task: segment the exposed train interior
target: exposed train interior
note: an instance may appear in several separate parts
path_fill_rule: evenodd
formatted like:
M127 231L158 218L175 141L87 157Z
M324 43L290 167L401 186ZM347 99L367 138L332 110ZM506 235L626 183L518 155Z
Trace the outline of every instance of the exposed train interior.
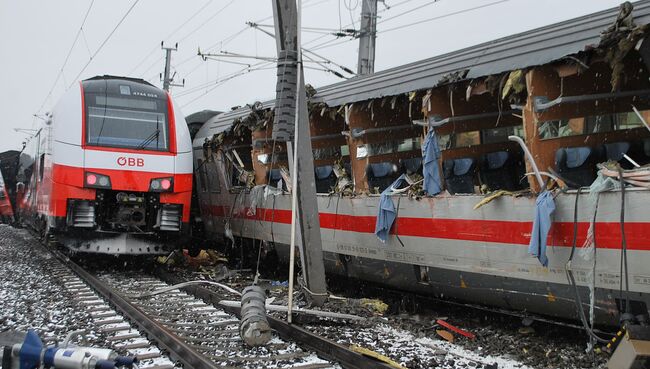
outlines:
M427 129L434 125L442 152L439 164L444 187L450 194L476 194L499 190L517 191L529 189L537 190L539 185L526 176L532 169L519 145L507 138L512 135L522 137L541 171L553 173L570 188L589 186L596 178L598 162L617 161L625 169L650 163L650 131L641 120L650 121L648 70L639 53L633 49L620 63L624 65L615 69L636 73L612 73L612 67L602 58L568 59L548 65L468 81L462 80L406 95L392 96L336 107L314 104L310 112L310 123L313 149L316 187L319 195L342 191L342 187L337 185L338 177L348 176L354 193L379 193L388 187L402 174L422 174L422 146ZM214 141L207 144L215 154L219 148L225 150L231 189L247 187L240 173L246 173L254 179L247 186L266 184L276 186L281 180L285 191L288 178L286 146L272 141L272 112L267 108L263 114L256 112L258 119L250 131L237 119L233 126L238 129L223 132L218 145ZM201 183L211 177L209 165L201 174Z

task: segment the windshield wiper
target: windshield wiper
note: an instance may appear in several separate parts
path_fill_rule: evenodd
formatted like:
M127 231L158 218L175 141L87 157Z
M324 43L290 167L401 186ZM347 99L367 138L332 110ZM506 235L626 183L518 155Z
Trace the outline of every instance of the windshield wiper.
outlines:
M152 134L140 143L137 147L138 150L143 149L150 143L155 139L157 142L160 133L160 129L157 128Z

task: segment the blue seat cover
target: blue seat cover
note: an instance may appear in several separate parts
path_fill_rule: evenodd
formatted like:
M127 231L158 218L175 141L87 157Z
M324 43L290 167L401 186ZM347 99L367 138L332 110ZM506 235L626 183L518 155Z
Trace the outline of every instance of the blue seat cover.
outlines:
M471 168L474 163L474 159L472 158L459 158L461 159L456 159L452 162L454 162L453 173L456 176L461 176L467 174L468 172Z
M622 160L625 153L626 155L630 148L630 142L614 142L616 143L605 144L606 152L608 160L618 161Z
M486 154L486 157L489 169L497 169L502 168L505 164L509 157L509 153L505 151L497 151L499 152L494 152Z
M566 156L566 166L569 168L576 168L582 166L591 154L592 150L590 147L575 147L571 148L565 148Z
M321 166L315 167L315 170L316 178L320 180L326 179L331 175L333 171L333 167L330 165L324 165L326 166Z

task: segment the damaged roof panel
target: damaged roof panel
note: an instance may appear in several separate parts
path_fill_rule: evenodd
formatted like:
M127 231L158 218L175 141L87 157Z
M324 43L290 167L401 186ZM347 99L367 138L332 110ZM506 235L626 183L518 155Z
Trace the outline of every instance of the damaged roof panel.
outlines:
M427 59L396 67L370 75L357 77L331 85L319 87L312 101L325 103L330 106L334 106L388 96L393 96L434 87L450 74L467 71L466 80L529 67L547 64L599 44L601 32L615 22L619 11L617 7L491 41ZM205 123L197 137L201 137L208 132L214 133L229 129L234 119L245 117L251 113L251 107L245 106L216 116ZM633 16L636 24L650 24L650 0L634 2ZM266 109L274 107L274 100L263 102L262 108Z
M314 100L332 106L431 88L437 85L443 78L451 73L468 71L466 78L470 79L548 63L579 52L590 46L599 44L601 32L615 21L619 11L618 7L488 42L406 65L397 67L366 76L358 77L328 86L319 88ZM634 21L638 24L650 24L650 0L634 2Z

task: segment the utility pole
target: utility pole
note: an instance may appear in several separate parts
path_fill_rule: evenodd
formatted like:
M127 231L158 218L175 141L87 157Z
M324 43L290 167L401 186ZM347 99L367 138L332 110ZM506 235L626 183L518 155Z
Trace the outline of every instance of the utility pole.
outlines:
M181 84L173 84L173 80L176 74L170 76L171 70L171 51L177 51L178 43L176 43L174 47L164 47L164 42L161 42L161 49L165 50L166 56L165 54L165 59L164 78L161 74L161 79L163 82L163 90L169 91L170 86L184 87L184 79Z
M377 4L378 0L362 0L361 24L359 40L359 48L357 74L362 75L370 74L374 72L375 52L377 18Z
M318 306L322 305L325 301L327 294L318 208L315 185L312 147L300 42L300 15L295 0L272 0L278 56L278 62L275 111L272 138L277 141L287 142L287 152L293 160L293 169L291 175L294 184L292 194L296 212L292 220L292 240L299 234L303 259L303 273L311 301ZM293 262L290 262L290 293L293 285ZM292 302L290 294L288 319L291 323L291 306ZM296 249L292 243L290 253ZM294 229L297 224L299 232Z

